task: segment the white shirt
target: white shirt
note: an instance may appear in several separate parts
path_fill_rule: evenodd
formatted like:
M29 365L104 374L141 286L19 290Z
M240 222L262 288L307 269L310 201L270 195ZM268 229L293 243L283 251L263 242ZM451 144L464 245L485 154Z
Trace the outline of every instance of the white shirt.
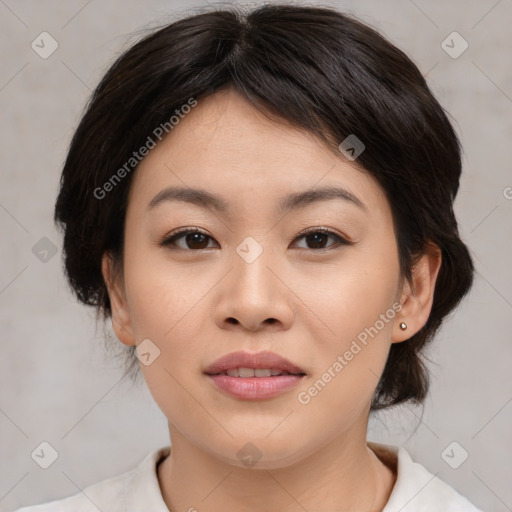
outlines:
M96 512L100 510L104 512L170 512L163 500L158 480L157 463L169 454L170 447L167 446L154 451L148 455L133 469L113 478L107 479L87 487L84 491L69 497L44 504L20 508L16 512ZM447 484L428 471L421 465L412 461L406 449L369 442L369 446L382 460L386 459L397 465L397 479L387 504L382 512L482 512ZM192 504L189 510L200 509L200 503Z

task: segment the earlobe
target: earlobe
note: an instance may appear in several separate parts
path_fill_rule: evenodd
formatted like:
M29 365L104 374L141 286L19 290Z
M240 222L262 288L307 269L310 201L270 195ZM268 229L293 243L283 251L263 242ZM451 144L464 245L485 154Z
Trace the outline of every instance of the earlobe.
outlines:
M426 324L432 308L435 287L442 261L441 251L437 245L431 242L428 242L424 252L416 263L412 269L412 278L410 283L406 281L403 288L400 303L402 307L394 325L392 337L392 343L399 343L409 339L420 330Z
M110 253L105 252L102 258L102 273L107 288L111 306L112 323L112 327L118 339L124 344L128 346L135 345L135 340L131 326L131 320L127 305L124 288L122 281L122 276L115 271L115 265Z

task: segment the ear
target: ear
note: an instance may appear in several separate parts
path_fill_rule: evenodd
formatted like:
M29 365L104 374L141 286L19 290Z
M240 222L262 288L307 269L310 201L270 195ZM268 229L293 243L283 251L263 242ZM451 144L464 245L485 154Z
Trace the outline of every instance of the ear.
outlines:
M118 339L124 344L128 346L136 345L131 325L131 321L126 299L123 276L116 268L112 255L108 252L105 252L102 258L102 274L107 287L108 293L110 300L112 315L112 327Z
M409 339L420 330L426 323L430 314L433 302L436 281L441 267L442 259L441 251L437 245L432 242L428 242L424 252L419 259L414 265L412 269L411 284L405 279L401 296L400 303L402 307L397 317L393 328L392 339L393 344L405 341ZM404 330L399 327L403 321L408 327Z

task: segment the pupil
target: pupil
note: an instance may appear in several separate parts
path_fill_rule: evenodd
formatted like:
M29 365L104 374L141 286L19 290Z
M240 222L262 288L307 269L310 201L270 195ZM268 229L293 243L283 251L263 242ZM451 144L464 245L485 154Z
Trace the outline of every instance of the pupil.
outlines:
M318 232L307 236L308 240L313 238L313 242L309 244L314 246L315 248L319 248L318 245L321 248L324 248L321 246L325 245L321 242L325 242L325 238L329 235L322 233Z
M201 233L192 233L187 235L187 244L194 246L194 244L198 244L202 247L194 247L197 248L202 249L205 241L206 241L206 235L205 235Z

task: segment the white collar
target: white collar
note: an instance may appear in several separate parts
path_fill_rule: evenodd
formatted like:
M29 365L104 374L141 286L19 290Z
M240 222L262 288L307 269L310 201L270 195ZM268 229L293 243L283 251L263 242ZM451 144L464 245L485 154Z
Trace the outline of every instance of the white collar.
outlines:
M389 499L382 512L431 512L435 510L466 512L482 512L451 487L421 465L413 461L405 448L368 442L369 446L383 462L396 466L397 478ZM170 445L151 452L134 470L126 474L124 491L126 512L169 512L162 496L159 484L157 470L157 464L170 453ZM192 507L199 504L191 504Z

